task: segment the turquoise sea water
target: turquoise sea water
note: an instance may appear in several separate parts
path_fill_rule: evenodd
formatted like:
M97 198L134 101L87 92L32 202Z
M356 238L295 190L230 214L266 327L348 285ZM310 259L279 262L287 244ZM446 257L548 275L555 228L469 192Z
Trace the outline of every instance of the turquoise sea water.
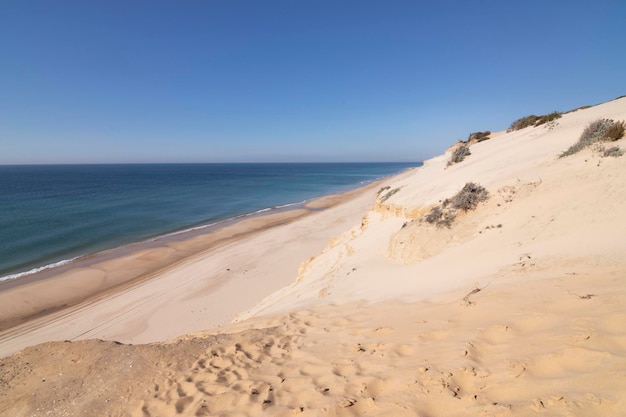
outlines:
M51 266L66 263L81 256L174 232L285 206L298 204L317 197L349 190L421 163L321 163L317 164L157 164L0 166L0 281L26 275Z

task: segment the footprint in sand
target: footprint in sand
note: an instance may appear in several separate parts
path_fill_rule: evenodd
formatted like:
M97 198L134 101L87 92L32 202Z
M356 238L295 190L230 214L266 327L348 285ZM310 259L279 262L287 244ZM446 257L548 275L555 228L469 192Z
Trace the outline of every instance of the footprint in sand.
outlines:
M388 334L393 332L396 330L392 327L379 327L375 329L374 329L373 333L378 334Z
M399 345L394 348L394 352L398 355L404 357L410 356L414 351L414 346L406 344L403 344Z

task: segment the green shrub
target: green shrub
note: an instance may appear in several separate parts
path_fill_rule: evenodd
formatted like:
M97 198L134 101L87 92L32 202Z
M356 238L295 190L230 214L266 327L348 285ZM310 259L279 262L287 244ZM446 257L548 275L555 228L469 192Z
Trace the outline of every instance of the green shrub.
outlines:
M466 158L464 157L471 155L470 148L466 145L461 145L461 146L454 150L451 156L451 158L448 162L448 166L462 161Z
M610 119L598 119L598 120L591 122L582 133L578 141L559 156L560 158L574 154L588 147L593 144L603 141L614 141L619 139L624 136L624 122L620 121L616 122Z

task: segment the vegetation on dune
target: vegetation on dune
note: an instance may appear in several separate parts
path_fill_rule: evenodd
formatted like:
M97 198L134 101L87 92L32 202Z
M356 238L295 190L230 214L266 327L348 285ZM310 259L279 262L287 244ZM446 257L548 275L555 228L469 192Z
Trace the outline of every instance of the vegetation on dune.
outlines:
M523 117L513 122L507 130L507 132L510 132L523 129L530 126L534 126L534 125L538 119L538 116L534 115L528 115L530 116Z
M460 192L458 193L449 201L452 208L467 211L475 209L479 203L487 200L489 196L488 192L485 188L478 184L477 184L468 181Z
M389 199L392 196L397 193L401 189L398 187L399 188L389 189L392 188L388 186L380 189L378 193L379 199L379 203L382 203ZM385 191L387 191L384 195L380 195Z
M598 119L589 124L582 133L578 141L559 156L560 158L574 154L598 142L609 142L618 140L624 136L625 128L625 123L622 121L615 121L611 119Z
M446 165L449 166L460 162L464 160L467 156L471 155L469 147L472 144L481 142L489 139L492 132L490 131L482 131L478 132L474 132L469 134L468 139L464 141L460 140L456 144L460 144L453 152L450 159Z
M585 105L568 111L563 114L567 114L575 112L579 110L583 110L586 109L593 107L589 105Z
M470 151L469 146L465 145L461 145L453 151L453 152L450 159L447 164L449 166L460 162L464 160L466 156L472 155Z
M562 113L558 112L555 111L546 115L540 116L539 119L535 122L535 126L539 126L547 123L553 121L562 117Z
M620 147L615 146L610 148L603 150L602 155L604 157L618 157L623 155L624 151L619 148Z
M604 135L604 140L609 141L615 141L621 139L624 135L626 127L624 121L618 122L613 122L607 129Z
M446 210L439 206L435 206L424 216L423 220L430 224L434 224L438 227L445 227L450 228L456 217L456 213L451 210Z
M488 191L480 185L469 181L456 195L449 199L444 200L441 205L434 206L422 219L422 220L439 228L444 227L450 228L456 218L458 212L462 211L466 212L475 209L479 203L486 201L489 197Z
M491 131L486 131L482 132L474 132L469 135L467 142L476 142L476 143L484 141L488 139L491 134Z
M510 132L518 130L523 129L530 126L539 126L544 124L555 120L563 116L561 112L554 111L554 112L544 115L539 116L531 115L518 119L511 124L507 131Z

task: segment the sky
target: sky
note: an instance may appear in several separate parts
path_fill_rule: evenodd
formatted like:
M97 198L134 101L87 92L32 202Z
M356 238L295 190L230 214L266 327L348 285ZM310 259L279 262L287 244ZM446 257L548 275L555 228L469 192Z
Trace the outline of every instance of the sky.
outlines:
M55 1L1 0L0 9L0 164L203 162L326 162L421 161L443 152L450 145L476 131L507 129L511 122L525 115L563 111L607 101L626 94L626 0L428 1L258 0L134 1Z

